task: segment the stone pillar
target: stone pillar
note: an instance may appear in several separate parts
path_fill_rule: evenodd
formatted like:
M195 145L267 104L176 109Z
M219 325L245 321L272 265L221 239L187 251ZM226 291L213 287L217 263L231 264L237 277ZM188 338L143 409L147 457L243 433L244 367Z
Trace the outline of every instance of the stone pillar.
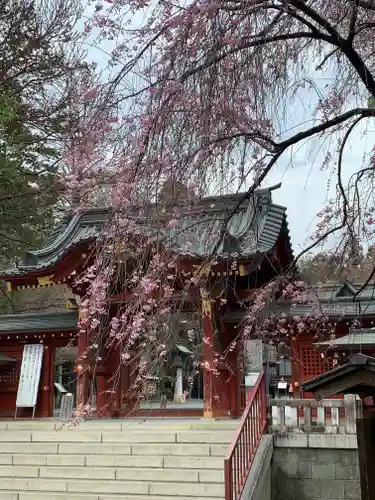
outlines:
M203 382L204 404L204 418L215 418L214 389L214 375L213 371L214 367L214 332L212 316L212 304L208 293L204 290L201 291L202 303L202 318L203 340Z
M176 378L174 394L174 402L177 403L182 403L183 401L183 372L181 367L176 368Z
M375 500L375 462L373 458L375 447L375 408L371 408L363 411L362 418L358 418L356 422L357 428L358 453L361 487L361 496L362 500Z

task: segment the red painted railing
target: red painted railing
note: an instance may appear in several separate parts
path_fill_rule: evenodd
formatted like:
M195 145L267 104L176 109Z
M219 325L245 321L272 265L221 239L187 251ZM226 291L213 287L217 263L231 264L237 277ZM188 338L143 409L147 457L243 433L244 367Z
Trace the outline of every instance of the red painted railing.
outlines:
M262 371L259 376L255 385L251 393L240 422L239 427L233 439L224 464L225 472L225 500L239 500L246 482L256 452L267 423L267 409L266 384L264 372Z

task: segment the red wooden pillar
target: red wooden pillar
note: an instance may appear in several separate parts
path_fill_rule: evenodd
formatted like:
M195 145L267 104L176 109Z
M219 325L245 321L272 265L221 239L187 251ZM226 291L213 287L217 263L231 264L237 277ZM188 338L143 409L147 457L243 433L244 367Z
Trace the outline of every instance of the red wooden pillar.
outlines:
M114 349L105 353L105 359L102 365L97 368L96 372L97 374L96 378L97 384L97 415L103 417L110 417L117 416L120 408L119 402L120 396L120 383L114 375L118 369L119 359L118 349Z
M138 391L135 391L134 383L136 378L137 368L136 369L134 358L138 360L132 352L131 359L125 364L120 366L120 395L119 393L120 401L119 406L121 411L127 416L133 413L137 408L139 401L139 396Z
M300 367L300 362L299 358L300 352L299 345L298 341L294 335L290 339L291 355L291 375L292 393L294 398L300 398L300 384L301 380Z
M41 392L40 417L53 417L53 408L54 386L54 353L55 349L51 346L45 345L44 347L43 360L42 370L41 385Z
M96 398L97 417L106 417L111 416L111 397L113 397L110 392L111 388L109 383L110 375L106 372L107 370L102 366L97 372L96 380L97 382L97 394Z
M204 407L204 418L215 418L214 381L214 332L212 316L212 303L207 292L203 291L202 294L202 319L203 341L203 385Z
M86 332L79 332L78 337L78 350L76 370L77 374L77 384L76 401L77 411L83 411L84 406L88 403L89 397L89 378L88 365L86 355L87 357L88 340Z

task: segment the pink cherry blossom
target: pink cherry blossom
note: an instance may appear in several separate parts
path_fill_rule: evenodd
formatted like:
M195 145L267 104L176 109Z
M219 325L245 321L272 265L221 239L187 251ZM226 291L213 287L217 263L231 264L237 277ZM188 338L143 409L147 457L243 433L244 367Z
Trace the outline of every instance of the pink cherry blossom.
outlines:
M288 2L244 2L233 5L212 0L188 3L181 8L166 0L126 0L95 2L91 17L84 22L84 37L95 36L99 49L110 51L106 75L97 75L94 68L73 88L71 100L72 110L61 163L59 189L63 190L63 200L77 215L88 208L110 207L113 212L90 252L90 266L78 276L75 285L82 290L82 316L79 327L96 346L99 336L107 342L107 348L121 349L123 360L134 360L134 347L143 344L146 351L157 354L136 358L137 371L135 385L140 394L144 377L156 376L161 363L172 352L177 318L181 313L174 301L176 297L194 305L205 278L183 270L180 256L194 254L195 237L186 237L180 217L190 213L199 233L201 196L235 192L238 186L247 191L247 200L255 200L255 188L264 186L272 175L278 176L282 161L296 160L300 172L327 188L326 200L318 211L315 230L311 232L311 248L329 244L333 255L340 255L337 267L347 271L363 243L373 246L375 147L365 136L373 118L373 101L375 97L374 34L375 13L368 2L354 2L353 10L340 0L309 2L294 2L292 9ZM229 352L243 348L243 339L258 337L276 345L312 330L327 335L335 328L324 315L313 288L294 276L289 254L275 245L264 257L274 274L265 274L261 257L256 280L248 279L259 288L241 302L245 318L236 328L237 338L230 343ZM219 229L203 236L210 249L226 232ZM110 295L124 293L127 299L109 313ZM194 359L194 366L217 372L215 364ZM230 278L219 281L223 291L237 293ZM349 157L353 144L364 152L356 164ZM217 297L217 309L224 312L233 299ZM217 247L207 259L213 267L221 262ZM172 239L182 241L177 252L167 250ZM164 193L163 184L169 178L177 188ZM248 226L240 238L259 238ZM228 263L228 271L237 272L241 261ZM296 313L300 304L310 312L301 318ZM204 338L202 342L213 349L215 344ZM296 194L289 185L291 204ZM287 306L288 315L279 314Z
M98 93L98 92L97 88L92 88L88 90L84 93L84 98L87 100L95 99L97 97Z
M168 221L167 226L169 228L174 228L178 227L179 222L178 221L177 219L172 219Z

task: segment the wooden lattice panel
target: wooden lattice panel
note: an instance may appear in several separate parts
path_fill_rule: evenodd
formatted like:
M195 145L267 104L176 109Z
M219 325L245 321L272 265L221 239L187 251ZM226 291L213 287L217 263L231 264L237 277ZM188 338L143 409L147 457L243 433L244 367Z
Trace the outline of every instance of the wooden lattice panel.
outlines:
M322 357L321 353L316 350L311 346L304 346L300 348L300 359L301 375L303 380L309 380L315 378L315 377L324 373L329 370L329 364L328 360Z
M19 376L19 371L18 367L16 363L13 364L1 367L0 368L0 384L3 385L16 385L18 384Z
M158 381L154 380L148 380L143 382L143 395L146 397L152 397L156 395L157 393L158 385Z

